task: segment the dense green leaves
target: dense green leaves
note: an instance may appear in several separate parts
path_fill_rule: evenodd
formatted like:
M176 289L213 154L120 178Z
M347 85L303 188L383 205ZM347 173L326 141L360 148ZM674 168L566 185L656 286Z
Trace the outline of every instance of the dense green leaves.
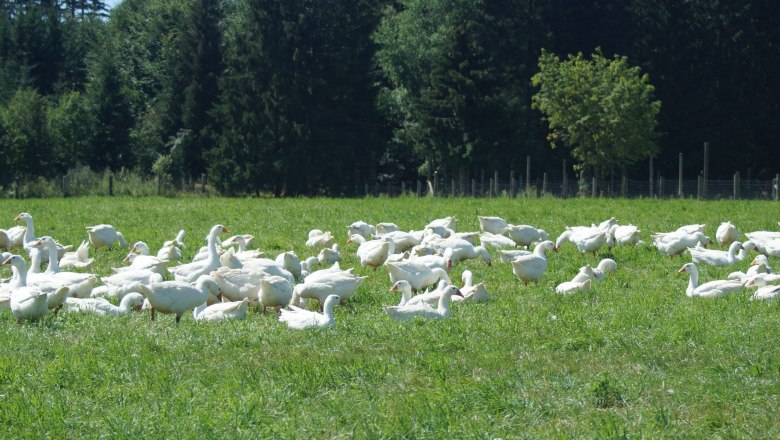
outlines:
M598 52L592 55L590 60L583 58L581 53L562 61L555 54L543 52L539 61L540 70L532 79L532 84L540 89L532 98L532 105L544 114L551 131L548 137L553 148L560 144L570 147L572 156L578 161L577 168L592 167L604 171L611 167L629 165L656 152L656 116L662 104L653 98L654 87L650 84L648 75L641 73L638 67L631 67L626 57L605 58Z

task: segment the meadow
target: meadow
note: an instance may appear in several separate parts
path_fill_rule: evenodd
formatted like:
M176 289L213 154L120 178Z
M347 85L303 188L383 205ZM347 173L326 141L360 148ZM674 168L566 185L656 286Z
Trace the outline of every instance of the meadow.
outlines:
M478 231L477 215L498 215L516 224L529 224L545 229L553 239L568 225L594 224L615 215L619 223L638 225L646 242L652 232L673 230L688 223L706 223L709 237L721 221L731 220L742 232L778 229L778 205L771 202L735 201L568 199L422 199L401 197L354 199L90 198L0 201L0 227L9 228L20 211L34 215L37 236L48 235L75 246L86 238L85 226L109 222L131 242L143 239L154 249L181 229L187 230L185 258L191 257L212 225L221 222L233 232L255 234L257 246L272 255L293 249L302 259L317 253L304 247L309 229L331 230L341 242L342 267L370 277L345 306L336 308L336 326L322 330L293 331L277 321L276 314L253 312L243 321L198 324L187 314L178 326L171 315L159 315L153 324L145 312L113 318L61 313L38 322L17 324L8 310L0 314L0 437L5 438L168 438L173 437L286 438L780 438L780 352L777 302L750 301L748 292L717 299L686 298L687 275L676 272L690 257L665 258L649 245L605 249L597 256L579 254L571 245L550 256L550 268L538 284L523 286L492 249L493 266L475 260L457 264L451 275L456 280L467 267L489 289L491 302L454 306L451 320L396 322L385 316L380 305L398 303L385 269L360 268L354 253L356 245L346 243L346 226L355 221L395 222L404 230L419 229L432 219L455 215L459 231ZM608 256L617 261L619 269L589 292L566 296L555 295L554 286L576 274L579 267ZM89 253L97 259L95 271L101 275L120 265L127 250L120 248ZM748 266L746 262L728 268L701 267L704 282Z

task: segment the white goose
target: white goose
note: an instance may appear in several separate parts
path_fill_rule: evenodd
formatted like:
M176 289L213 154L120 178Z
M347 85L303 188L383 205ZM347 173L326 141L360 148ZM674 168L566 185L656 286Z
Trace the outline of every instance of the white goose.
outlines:
M176 322L179 322L184 313L206 302L211 294L215 296L219 294L219 287L214 280L207 275L202 275L197 280L195 285L181 281L166 281L149 285L139 285L139 290L149 302L151 309L151 320L154 321L156 312L176 315Z
M426 319L445 319L452 315L449 306L453 295L463 296L455 285L448 285L442 293L439 299L437 308L434 308L426 303L415 304L411 305L407 304L403 306L383 306L384 311L392 318L399 321L404 321L420 317Z
M424 264L413 260L406 260L387 264L390 280L394 283L400 280L407 280L415 291L419 291L425 287L434 284L441 278L451 284L451 281L446 271L439 268L430 268Z
M567 241L575 245L581 253L592 252L595 256L595 252L603 246L608 243L608 232L600 230L597 228L573 227L573 228L568 227L556 240L553 250L557 252L560 247Z
M515 259L521 256L531 255L532 252L524 250L499 250L500 261L502 262L509 263Z
M404 280L399 280L391 287L389 291L400 291L402 295L401 299L398 306L402 306L406 304L412 297L412 290L411 286L408 281Z
M544 273L548 265L546 252L554 249L554 245L551 241L547 240L536 245L532 255L520 256L511 262L514 275L526 284L532 281L536 282Z
M692 247L688 248L688 251L691 255L693 262L697 264L705 264L713 266L725 266L733 264L737 262L737 252L743 248L740 242L735 241L730 244L728 251L711 250L700 247Z
M251 270L259 270L271 275L281 276L285 278L291 283L295 283L295 279L294 275L280 264L273 260L266 258L250 259L242 263L240 268Z
M339 251L339 245L334 243L331 248L325 248L321 249L317 257L319 264L332 264L341 261L341 255Z
M119 315L128 314L135 310L139 310L144 301L144 296L137 292L130 292L122 298L119 307L102 298L66 298L64 305L64 309L69 312L92 313L100 316L109 315Z
M193 310L193 316L196 321L220 321L232 319L242 319L246 317L248 313L249 299L245 297L242 301L222 302L209 305L205 302Z
M394 253L400 253L411 249L415 246L421 244L422 237L410 232L398 231L393 231L381 236L380 238L385 238L392 239L394 246Z
M155 256L138 254L131 252L123 259L123 263L130 263L129 266L111 269L116 273L120 273L125 271L150 270L162 275L166 274L168 270L167 266L169 261L160 259Z
M433 306L437 305L441 296L446 288L451 285L451 284L444 280L440 280L437 286L434 290L425 292L421 294L416 295L410 298L405 304L407 306L411 306L423 303Z
M395 223L385 222L380 222L375 225L376 233L382 235L393 232L400 231L400 229Z
M375 227L361 220L353 223L347 227L347 235L348 239L356 234L361 236L366 239L372 238L377 232Z
M27 301L37 296L38 291L42 292L46 297L47 309L55 309L55 313L59 310L70 293L70 287L61 282L48 279L39 280L34 284L27 284L27 268L24 259L18 255L13 255L2 264L12 265L15 273L17 276L12 285L12 291L10 295L10 305L13 312L13 294L23 288L27 299L23 300L23 305L31 305ZM89 280L93 285L96 280L95 276L90 276ZM24 298L20 296L20 301Z
M212 273L213 278L219 287L224 297L231 301L239 301L246 298L257 302L261 286L261 281L271 275L266 272L259 270L241 268L237 269L232 269L225 267L221 267Z
M775 285L769 284L762 278L754 278L746 282L746 287L758 287L755 293L751 296L750 300L770 300L780 298L780 285Z
M308 239L306 242L306 247L316 247L314 248L330 247L335 243L335 239L330 231L324 232L318 229L315 229L310 231L308 235Z
M567 294L572 294L581 291L588 291L592 290L592 279L587 279L581 282L575 281L569 281L561 283L556 286L556 293L564 295Z
M433 220L426 225L424 229L431 228L437 228L441 227L455 231L456 229L456 218L453 216L449 216L447 217Z
M66 252L60 260L59 263L60 269L67 269L71 268L76 269L84 269L89 270L94 263L94 259L89 258L88 254L89 248L89 244L87 240L83 241L75 252Z
M737 227L728 221L721 223L717 229L715 237L716 237L716 240L721 247L728 246L732 243L739 240L739 233Z
M178 261L182 259L182 254L181 249L171 242L166 242L172 244L164 245L158 250L156 257L158 260L173 261ZM133 246L130 253L136 253L142 256L150 256L150 248L144 241L138 241Z
M26 232L26 227L22 226L15 226L5 230L3 230L7 238L8 249L23 247L25 234Z
M681 255L687 248L695 246L700 243L705 246L711 243L711 239L698 231L691 233L682 232L662 233L652 234L655 247L663 254L671 257L677 255Z
M98 225L86 227L88 234L90 243L97 249L101 247L105 247L112 248L117 241L121 247L125 248L129 246L122 233L116 230L114 226L106 224L100 224Z
M499 248L504 247L515 247L516 243L511 238L501 235L496 234L489 232L484 232L480 234L479 238L482 245L487 246Z
M243 239L243 246L250 249L255 247L254 242L254 235L242 234L244 235L235 235L230 237L221 243L221 246L225 248L235 245L241 247L240 241ZM241 237L241 239L238 238Z
M601 260L595 269L593 269L593 279L596 281L600 281L604 279L609 273L614 273L617 269L617 264L614 260L609 258L606 258Z
M36 241L34 225L32 216L28 213L21 213L14 219L17 221L24 221L26 224L25 232L22 240L23 247L26 251L31 252L32 244ZM63 257L66 252L72 250L72 245L63 246L57 243L57 255L58 259ZM41 256L43 262L48 262L48 253L43 253Z
M548 236L544 230L535 228L535 227L528 225L510 225L505 228L505 234L515 242L517 246L525 246L526 248L530 247L532 243L547 240Z
M689 283L685 293L689 297L697 296L710 298L722 296L731 293L742 291L745 287L742 282L733 280L720 280L712 281L699 285L699 274L697 266L693 263L688 263L679 269L679 273L685 272L689 274Z
M312 311L302 309L291 304L288 309L280 309L279 321L287 324L289 328L296 329L303 329L315 327L326 327L335 325L334 308L336 304L340 303L341 299L338 295L328 295L325 299L323 305L323 314Z
M473 273L469 270L465 270L461 276L462 285L460 289L462 296L453 296L451 300L455 301L468 303L469 302L477 303L481 302L485 302L489 300L489 294L484 283L473 284Z
M216 246L217 244L217 236L222 233L228 232L228 229L222 225L218 224L212 227L208 236L208 241L209 255L206 260L184 264L167 269L174 274L175 279L183 281L193 282L203 275L207 275L221 266ZM195 306L200 305L198 302Z
M509 226L508 222L504 219L500 217L494 216L478 216L478 220L480 225L480 229L482 232L495 234L498 235L503 235L505 229Z
M53 282L68 286L70 291L69 295L82 298L88 298L97 282L97 278L93 275L85 273L67 272L61 272L59 266L57 259L57 249L56 242L50 237L44 236L32 244L33 248L48 247L49 264L46 270L39 279L44 280L49 279Z
M300 260L296 253L293 251L288 251L278 254L275 260L283 268L292 274L295 279L301 279L301 274L302 268Z
M641 240L640 231L637 226L631 224L627 225L619 225L615 224L610 229L610 233L614 239L615 243L622 246L635 245L639 244Z
M293 286L286 278L278 276L268 276L260 280L260 290L258 295L258 299L264 314L267 307L276 307L280 309L289 305L292 299L293 293Z
M395 246L393 239L388 237L384 237L377 240L372 240L366 241L359 245L357 252L357 256L362 267L368 266L372 267L374 271L380 266L382 266L390 255L394 254Z
M293 290L292 305L299 306L301 298L317 299L322 305L330 295L337 295L343 301L351 297L367 278L355 275L348 271L333 272L327 271L318 271L311 274L301 283L295 286Z
M492 261L488 251L482 246L476 246L465 240L459 238L449 237L451 238L438 239L430 241L429 245L433 247L438 253L443 253L447 248L452 249L452 254L450 258L451 262L459 262L468 259L472 259L481 258L484 263L491 267Z

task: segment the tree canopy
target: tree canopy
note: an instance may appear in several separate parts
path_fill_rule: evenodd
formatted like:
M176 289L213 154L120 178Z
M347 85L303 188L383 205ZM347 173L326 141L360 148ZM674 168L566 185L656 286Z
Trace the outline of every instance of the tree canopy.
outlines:
M657 116L662 104L653 98L654 87L650 84L648 75L641 73L639 67L629 65L627 57L615 56L610 60L597 51L588 60L580 53L570 56L564 61L554 54L543 51L539 60L539 72L532 77L532 84L540 89L532 98L532 107L541 111L550 128L548 138L552 147L562 144L570 148L572 156L577 162L576 168L592 167L603 172L611 167L629 165L641 159L653 156L658 150L656 143Z

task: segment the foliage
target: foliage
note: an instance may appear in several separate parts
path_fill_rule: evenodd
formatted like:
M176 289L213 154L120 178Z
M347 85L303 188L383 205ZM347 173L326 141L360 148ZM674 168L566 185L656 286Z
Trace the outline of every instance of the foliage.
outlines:
M18 89L5 108L0 108L0 127L4 128L0 134L0 142L7 168L11 172L2 172L5 185L16 177L24 178L36 176L43 176L50 177L54 173L56 165L51 154L51 137L46 125L47 103L46 98L32 89Z
M322 331L291 331L279 322L276 314L252 310L245 321L196 324L188 314L177 327L171 315L160 315L150 324L148 312L118 317L101 317L61 312L36 323L17 324L7 310L0 311L0 436L10 438L125 436L135 438L182 437L262 438L337 437L378 438L610 438L621 433L643 438L778 438L780 423L773 409L780 399L780 350L776 347L779 302L748 301L749 291L709 300L685 297L686 276L676 272L684 261L662 257L651 246L617 247L598 256L616 259L619 269L588 292L559 297L553 287L596 259L567 246L551 256L548 270L539 283L524 288L493 250L494 264L490 268L478 261L459 262L450 273L454 281L468 268L477 282L484 282L493 300L486 303L454 306L451 320L398 323L386 317L381 306L396 303L384 266L375 271L358 265L355 244L341 244L342 266L369 277L349 302L336 308L336 326ZM186 261L203 245L203 236L213 223L223 223L234 233L254 234L256 246L272 255L293 249L301 258L317 253L304 245L308 229L319 228L341 234L352 221L394 221L404 230L418 229L434 218L455 214L460 231L478 230L477 215L495 215L544 228L554 237L568 225L598 223L610 215L639 226L646 242L649 232L672 230L683 224L706 223L708 236L725 216L743 231L775 229L777 208L774 202L673 200L554 200L367 198L358 200L293 198L277 200L206 198L151 199L84 197L79 199L9 200L0 201L0 215L6 228L20 211L33 213L37 233L52 235L64 244L77 244L86 238L84 225L111 223L132 243L141 239L155 249L185 228ZM127 249L89 251L99 275L121 266ZM707 267L702 274L704 280L724 279L735 267ZM10 276L9 266L0 266L0 277Z
M654 87L650 84L648 74L641 75L639 68L629 66L627 57L616 56L610 60L597 51L589 60L583 58L582 54L570 55L566 61L561 61L556 55L543 51L538 63L540 70L532 79L532 84L540 89L532 98L532 106L543 113L550 126L549 138L552 147L562 144L570 148L572 156L578 161L578 168L592 167L604 173L611 167L629 165L640 159L653 156L658 150L656 144L656 118L661 106L660 101L653 100Z

